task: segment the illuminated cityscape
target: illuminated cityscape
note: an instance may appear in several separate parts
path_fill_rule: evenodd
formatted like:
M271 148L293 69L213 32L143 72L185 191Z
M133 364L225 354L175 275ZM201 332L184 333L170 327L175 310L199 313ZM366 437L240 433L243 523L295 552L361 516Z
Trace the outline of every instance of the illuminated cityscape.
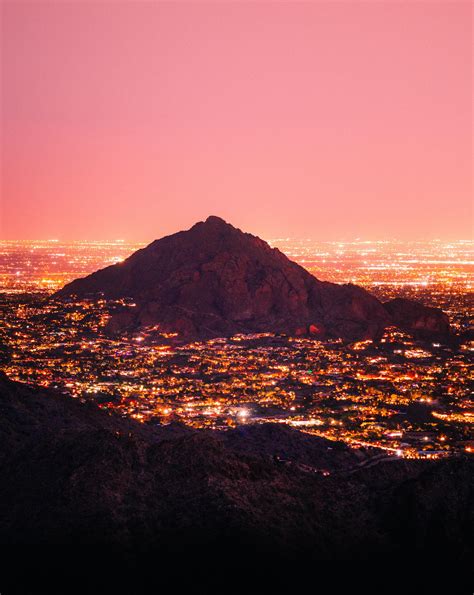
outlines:
M135 307L131 300L55 301L49 296L68 281L122 260L141 246L119 242L0 242L1 310L3 321L0 338L2 368L11 379L57 389L144 422L166 424L177 421L198 428L224 429L238 425L267 422L285 423L306 432L359 447L375 447L385 450L388 456L412 458L439 458L472 451L474 414L469 386L472 375L472 345L468 332L472 307L472 242L317 242L276 239L270 242L322 280L338 282L350 281L365 287L382 300L402 295L445 310L449 315L457 338L447 345L434 342L420 342L398 329L388 328L380 341L361 341L347 344L339 340L323 341L265 333L182 344L174 333L162 334L152 327L114 337L106 327L111 313Z
M472 32L473 3L462 0L422 1L235 1L6 0L1 3L0 350L0 593L69 593L75 586L83 593L210 593L322 590L338 593L369 592L474 593L474 319L474 241L472 231Z

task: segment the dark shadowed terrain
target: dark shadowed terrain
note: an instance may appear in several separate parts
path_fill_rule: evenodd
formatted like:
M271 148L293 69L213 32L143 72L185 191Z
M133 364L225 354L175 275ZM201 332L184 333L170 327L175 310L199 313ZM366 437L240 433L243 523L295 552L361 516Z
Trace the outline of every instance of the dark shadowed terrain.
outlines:
M467 584L473 553L473 460L453 459L440 462L388 460L365 464L378 453L355 450L278 425L246 426L224 433L193 431L177 425L153 426L117 417L59 394L11 382L0 376L0 463L3 480L0 487L0 543L7 576L17 581L35 578L41 582L53 569L82 577L93 570L104 572L110 583L145 576L157 577L187 568L188 576L207 576L210 566L215 576L253 568L264 574L294 568L296 572L332 572L333 568L370 569L373 575L385 568L415 567L424 572L426 565L438 564L437 572L453 572L456 580ZM20 566L27 572L12 571ZM427 572L425 582L434 577Z

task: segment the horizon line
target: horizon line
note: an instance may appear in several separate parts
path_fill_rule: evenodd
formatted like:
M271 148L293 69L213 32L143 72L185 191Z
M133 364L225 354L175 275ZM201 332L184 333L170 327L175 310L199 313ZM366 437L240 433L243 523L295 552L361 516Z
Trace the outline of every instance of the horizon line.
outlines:
M438 237L434 238L411 238L393 237L382 239L361 237L349 238L345 237L330 239L320 239L300 236L268 237L268 238L257 236L267 242L296 241L302 241L322 243L375 243L384 244L394 242L408 243L413 242L418 243L427 242L447 242L474 243L474 238L442 238ZM88 243L142 245L146 245L162 238L156 238L149 240L139 240L124 238L70 238L50 237L48 238L0 238L0 243L32 243L36 242L45 243ZM175 234L166 234L164 237Z

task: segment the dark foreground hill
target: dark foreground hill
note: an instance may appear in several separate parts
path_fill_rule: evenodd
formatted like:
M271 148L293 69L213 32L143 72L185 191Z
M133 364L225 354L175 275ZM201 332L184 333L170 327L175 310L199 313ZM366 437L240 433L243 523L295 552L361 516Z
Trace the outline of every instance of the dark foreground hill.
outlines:
M102 295L108 298L132 297L138 305L131 311L114 316L108 325L111 332L157 325L162 331L176 333L183 339L228 336L237 333L268 332L283 332L291 334L308 334L320 337L341 337L349 340L379 337L386 327L401 321L405 330L436 336L449 334L449 320L440 310L426 309L418 303L413 311L412 302L406 301L393 307L385 305L362 288L351 284L341 285L320 281L303 268L257 237L239 230L217 217L209 217L206 221L195 224L191 229L165 237L134 253L123 262L103 269L67 285L54 296L61 299ZM403 315L408 307L409 315Z
M155 427L114 416L61 395L14 383L0 376L0 473L0 551L6 571L22 567L15 580L34 577L51 582L53 574L67 569L71 576L83 577L100 570L109 586L114 580L135 582L145 574L153 579L194 577L225 576L250 572L251 567L274 579L285 569L327 572L329 568L365 568L372 576L389 562L398 568L413 564L427 572L426 563L438 560L438 574L444 568L455 569L457 579L465 579L473 553L473 461L463 459L434 462L390 460L358 469L357 465L370 455L280 426L247 427L223 434L187 430L179 426Z

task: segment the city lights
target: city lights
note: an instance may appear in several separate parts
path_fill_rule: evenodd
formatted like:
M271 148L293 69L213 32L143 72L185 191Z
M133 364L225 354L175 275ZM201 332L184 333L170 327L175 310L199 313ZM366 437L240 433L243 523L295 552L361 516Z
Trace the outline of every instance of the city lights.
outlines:
M372 446L383 450L390 456L437 458L460 452L469 452L474 415L470 401L469 382L472 371L469 357L472 346L467 339L452 347L434 341L422 343L396 328L388 328L380 341L364 340L345 345L341 340L320 341L313 338L278 336L268 332L182 344L177 333L161 332L159 325L114 335L107 331L111 314L135 308L134 300L91 300L59 302L48 299L52 292L72 279L125 257L138 246L120 243L1 242L0 247L0 306L4 323L0 335L2 369L14 380L55 388L144 422L165 423L179 421L197 428L221 429L238 424L277 422L354 446ZM401 294L444 309L449 314L454 330L460 335L469 327L471 278L468 242L406 244L386 242L321 243L280 240L273 242L323 280L340 282L350 277L385 301Z

